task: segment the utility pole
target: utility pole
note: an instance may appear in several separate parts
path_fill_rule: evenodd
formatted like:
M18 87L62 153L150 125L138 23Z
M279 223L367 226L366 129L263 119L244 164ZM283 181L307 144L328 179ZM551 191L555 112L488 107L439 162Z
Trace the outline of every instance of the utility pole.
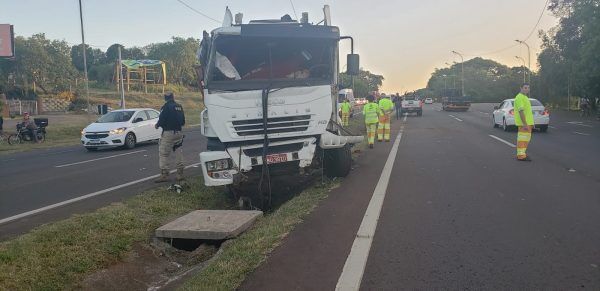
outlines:
M83 24L82 7L81 0L79 0L80 23L81 25L82 46L83 54L84 74L85 84L86 93L87 107L87 112L89 118L90 109L89 90L88 77L87 64L86 51L86 47L84 35L84 28Z
M524 41L518 40L514 40L517 42L526 46L528 53L528 72L529 70L528 77L528 81L530 84L531 80L530 76L531 70L531 57L530 48L528 44Z
M460 56L461 60L461 71L462 77L461 75L462 83L461 81L462 93L463 98L465 95L465 88L464 84L465 80L464 75L464 59L463 55L455 51L453 51L451 52L459 56Z
M118 76L120 80L121 94L121 109L125 109L126 108L125 103L124 84L123 78L122 75L122 64L121 47L122 46L118 45Z
M526 81L526 76L525 65L525 61L522 57L518 56L516 56L514 57L522 61L523 65L522 67L523 69L523 83L527 82Z

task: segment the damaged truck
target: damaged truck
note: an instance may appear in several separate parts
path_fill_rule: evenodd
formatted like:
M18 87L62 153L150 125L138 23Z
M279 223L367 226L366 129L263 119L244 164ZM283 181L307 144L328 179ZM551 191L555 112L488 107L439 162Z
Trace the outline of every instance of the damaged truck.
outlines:
M351 37L341 37L339 28L331 25L329 6L324 6L324 20L315 25L308 22L308 13L303 13L300 21L294 20L288 15L276 20L254 20L244 25L241 14L235 14L235 21L227 7L223 26L203 35L198 55L200 65L196 68L204 95L205 108L201 114L201 134L207 138L207 148L199 154L204 181L207 186L228 186L242 207L269 208L271 201L271 176L285 176L296 182L313 171L321 171L329 177L345 177L351 169L351 145L363 142L363 137L350 134L340 126L337 106L339 62L339 42L348 39L352 41L352 52L347 55L347 72L352 75L359 74L359 56L353 52L353 41Z

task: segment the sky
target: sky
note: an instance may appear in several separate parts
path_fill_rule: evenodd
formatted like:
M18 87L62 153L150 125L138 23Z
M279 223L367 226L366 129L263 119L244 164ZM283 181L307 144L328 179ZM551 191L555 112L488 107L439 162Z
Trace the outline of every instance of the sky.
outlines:
M370 71L385 76L382 92L403 92L425 87L432 72L437 68L447 67L446 63L460 62L461 58L453 54L453 50L464 54L466 60L479 56L495 60L510 66L519 66L523 63L514 56L520 56L527 60L527 51L525 47L516 43L514 39L525 39L533 31L527 42L531 48L531 59L532 69L536 69L541 42L536 31L549 29L557 24L557 20L546 9L538 26L536 24L547 0L333 0L224 0L180 0L197 10L219 22L203 16L175 0L82 0L86 43L104 50L113 43L120 43L126 46L144 46L151 43L168 41L172 36L201 38L203 29L209 31L220 26L227 5L234 14L240 12L244 14L244 23L252 19L267 19L278 18L285 14L300 16L302 12L309 12L309 22L319 22L323 17L322 7L326 4L330 6L333 25L338 26L342 34L353 36L355 41L355 52L360 54L361 67ZM48 38L64 40L74 45L81 42L78 0L0 0L0 22L13 24L16 35L27 36L37 33L45 33ZM350 52L349 44L343 42L340 47L340 56ZM342 67L346 58L341 57Z

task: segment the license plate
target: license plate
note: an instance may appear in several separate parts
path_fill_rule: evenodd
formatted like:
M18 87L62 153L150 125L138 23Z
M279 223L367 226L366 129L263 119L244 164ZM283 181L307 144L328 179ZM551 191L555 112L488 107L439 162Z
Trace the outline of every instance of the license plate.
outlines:
M273 164L278 163L287 162L287 154L271 154L273 155L268 155L266 156L267 164Z

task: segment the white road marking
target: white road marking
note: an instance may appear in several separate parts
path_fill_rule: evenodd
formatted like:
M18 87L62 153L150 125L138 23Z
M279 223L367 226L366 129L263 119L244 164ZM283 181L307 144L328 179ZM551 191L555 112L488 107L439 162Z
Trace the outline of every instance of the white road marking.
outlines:
M60 165L55 166L55 168L60 168L65 167L82 164L96 161L113 158L122 156L129 155L142 152L144 152L147 150L139 150L137 151L129 152L121 154L119 154L111 156L103 157L95 159L88 160L72 163Z
M585 136L591 136L589 135L591 134L585 133L574 131L573 133Z
M555 129L557 128L553 126L549 126L549 128Z
M489 115L490 113L479 111L478 112L482 114Z
M132 181L122 184L118 185L102 190L88 194L64 201L26 212L16 215L2 219L0 219L0 225L16 220L36 214L50 210L59 207L70 204L87 199L107 193L116 190L123 188L159 177L160 173L155 175L151 176ZM197 167L200 163L189 165L184 168ZM173 174L176 170L171 171Z
M336 286L336 290L359 290L377 225L385 197L388 185L396 156L402 136L404 127L403 126L395 140L371 199L363 218L350 252Z
M407 120L407 115L404 115L403 120L403 122L406 122Z
M447 115L458 121L462 122L463 120L459 118L455 117L457 116L451 115Z
M490 137L495 139L505 144L506 144L511 147L516 148L516 145L505 140L494 135L489 135Z
M569 124L581 126L592 128L593 128L593 126L585 124L582 123L584 122L572 121L570 122L566 122Z

